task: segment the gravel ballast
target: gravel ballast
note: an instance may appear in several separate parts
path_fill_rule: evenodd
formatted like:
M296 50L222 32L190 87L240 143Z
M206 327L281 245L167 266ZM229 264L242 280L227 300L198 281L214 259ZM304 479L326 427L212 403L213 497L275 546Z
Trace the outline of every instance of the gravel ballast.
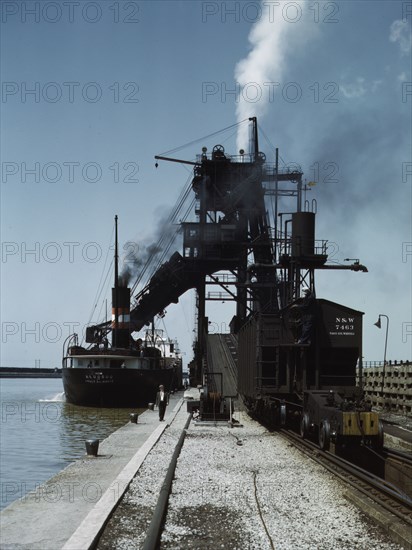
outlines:
M169 550L193 549L258 550L272 549L283 550L376 549L389 550L402 548L389 540L381 528L371 522L344 497L345 487L319 465L304 455L276 433L271 433L243 413L237 413L243 427L190 425L177 465L160 547ZM107 526L98 546L100 550L141 548L171 456L187 417L184 406L146 459Z

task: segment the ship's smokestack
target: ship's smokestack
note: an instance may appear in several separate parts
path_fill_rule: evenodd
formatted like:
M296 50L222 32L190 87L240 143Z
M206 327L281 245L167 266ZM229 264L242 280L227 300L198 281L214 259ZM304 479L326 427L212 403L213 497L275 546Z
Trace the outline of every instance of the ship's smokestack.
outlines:
M112 347L119 348L129 348L130 338L130 289L126 286L117 286L112 289Z

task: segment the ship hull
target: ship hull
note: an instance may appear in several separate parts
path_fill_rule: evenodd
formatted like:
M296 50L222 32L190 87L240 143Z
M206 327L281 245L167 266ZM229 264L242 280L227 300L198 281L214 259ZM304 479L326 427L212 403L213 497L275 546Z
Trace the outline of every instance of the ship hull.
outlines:
M112 368L108 369L88 368L62 368L62 377L65 394L67 402L75 405L99 407L147 407L149 402L154 402L159 385L163 384L168 392L172 390L178 385L175 368L171 368L147 370L143 369Z

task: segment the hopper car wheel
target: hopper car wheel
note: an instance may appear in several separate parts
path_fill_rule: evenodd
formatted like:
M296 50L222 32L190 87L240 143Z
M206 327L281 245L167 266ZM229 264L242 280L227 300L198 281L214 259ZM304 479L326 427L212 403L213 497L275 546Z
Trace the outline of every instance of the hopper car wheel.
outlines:
M301 420L300 429L300 434L303 439L307 438L309 434L309 426L310 422L309 421L309 417L308 413L305 412L302 416Z
M320 448L324 451L328 451L330 447L330 426L329 422L326 418L325 420L323 420L320 426L319 433L319 444Z
M286 424L286 405L284 404L283 403L280 407L280 424L281 426L285 426Z

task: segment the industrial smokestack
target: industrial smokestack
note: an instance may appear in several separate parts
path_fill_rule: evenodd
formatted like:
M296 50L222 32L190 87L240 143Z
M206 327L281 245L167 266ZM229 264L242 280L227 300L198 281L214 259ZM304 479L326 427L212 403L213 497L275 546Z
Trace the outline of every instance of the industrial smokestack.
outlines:
M305 257L314 255L315 251L315 214L311 212L297 212L292 215L292 257Z
M130 338L130 289L126 286L118 286L112 289L112 346L116 348L129 348Z

